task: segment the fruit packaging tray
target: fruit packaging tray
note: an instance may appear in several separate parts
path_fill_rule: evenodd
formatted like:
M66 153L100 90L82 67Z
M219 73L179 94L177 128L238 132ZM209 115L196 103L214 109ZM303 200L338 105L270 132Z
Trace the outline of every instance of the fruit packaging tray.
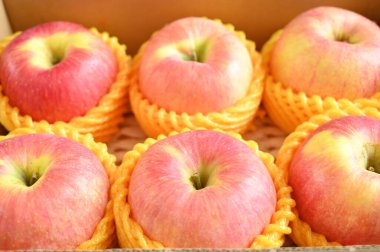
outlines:
M258 116L251 124L248 131L242 136L247 140L255 140L259 145L261 151L270 153L275 157L287 134L274 125L272 121L265 115L264 111L260 111ZM120 163L124 154L128 151L132 149L135 144L141 143L145 140L146 136L138 124L132 113L128 113L124 122L119 131L107 144L110 152L116 156L118 164Z

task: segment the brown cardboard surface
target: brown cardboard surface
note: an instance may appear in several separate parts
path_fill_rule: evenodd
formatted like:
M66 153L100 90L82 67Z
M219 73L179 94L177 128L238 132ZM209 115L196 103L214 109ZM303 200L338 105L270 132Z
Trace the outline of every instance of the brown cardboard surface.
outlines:
M237 29L245 31L248 37L256 42L260 47L274 31L282 27L292 18L299 13L312 7L326 5L337 6L352 10L380 23L380 1L374 0L311 0L307 1L303 0L158 0L54 0L3 0L13 30L23 30L36 24L54 20L66 20L81 23L89 27L94 26L103 31L107 31L120 38L121 42L126 43L128 47L128 52L134 54L140 45L150 37L151 33L170 21L187 16L206 16L212 18L220 18L224 22L229 22L235 25Z
M10 34L11 31L10 28L7 16L6 15L4 7L3 2L0 1L0 38L2 38Z

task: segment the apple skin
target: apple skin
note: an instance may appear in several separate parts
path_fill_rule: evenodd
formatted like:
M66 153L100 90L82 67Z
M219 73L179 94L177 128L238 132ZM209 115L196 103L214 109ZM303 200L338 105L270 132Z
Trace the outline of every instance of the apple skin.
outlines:
M344 245L369 244L380 244L380 221L379 217L380 201L380 174L366 170L368 153L365 147L367 143L380 147L380 120L367 117L355 116L349 116L330 121L322 125L308 137L295 153L289 171L289 183L294 189L293 196L297 204L297 208L301 219L309 224L314 232L325 235L328 241L338 242ZM380 148L378 150L376 159L379 161ZM377 165L378 173L380 170L380 160Z
M249 53L244 44L236 35L217 22L203 18L189 17L174 21L157 32L149 41L143 52L139 72L139 88L144 97L151 102L169 111L192 114L199 112L203 113L218 112L232 105L240 99L246 96L253 74L253 68ZM195 54L198 61L193 58Z
M344 98L350 99L371 97L380 90L380 29L375 23L360 15L350 11L333 7L317 7L301 14L290 22L284 29L273 49L270 60L270 71L275 80L281 82L284 86L289 87L297 92L304 91L308 96L317 95L324 97L330 96L337 99Z
M32 134L28 135L18 136L0 142L0 250L43 249L74 249L81 243L91 238L97 225L104 215L108 198L109 181L106 173L102 165L95 155L81 144L65 138L47 134ZM32 186L27 186L25 181L29 181L31 175L30 172L40 168L40 178Z
M111 49L98 37L82 26L67 22L50 22L33 27L23 32L8 44L0 58L0 79L5 95L9 97L10 105L18 107L22 115L29 115L36 121L45 120L51 123L58 121L68 121L77 116L82 116L89 110L97 105L100 100L108 91L115 79L118 68L116 58ZM57 64L53 62L61 60Z
M269 223L275 210L276 200L276 191L272 180L266 168L260 159L248 146L236 139L219 132L203 130L196 130L169 137L156 143L145 152L137 164L131 176L129 188L128 201L131 207L132 218L140 225L148 237L162 243L167 247L178 248L237 248L248 247ZM190 178L196 172L208 174L207 186L199 190L195 189Z

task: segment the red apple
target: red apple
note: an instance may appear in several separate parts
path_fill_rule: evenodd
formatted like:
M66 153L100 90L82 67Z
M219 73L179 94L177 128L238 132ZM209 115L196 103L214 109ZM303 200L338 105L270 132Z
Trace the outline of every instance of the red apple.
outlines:
M20 109L21 114L30 115L35 121L46 120L51 123L58 121L69 121L74 117L83 115L90 109L96 106L103 95L107 93L116 76L118 66L115 56L110 48L98 37L80 25L66 22L52 22L36 26L23 32L8 44L2 53L0 59L0 79L5 95L9 97L10 104Z
M289 87L296 91L302 91L309 95L319 95L323 97L331 96L337 99L344 98L352 99L359 98L368 98L380 91L380 29L375 23L360 15L350 11L333 7L318 7L303 13L290 22L284 29L273 49L270 61L270 71L275 80L282 82L284 86Z
M46 134L31 134L13 137L0 142L0 250L41 249L73 249L81 243L91 238L97 225L104 215L108 197L109 180L101 163L92 152L77 142L58 136Z
M235 248L248 247L270 222L271 217L275 210L276 200L276 191L272 180L262 161L246 144L226 134L208 130L196 130L169 137L154 144L145 152L137 164L131 176L129 188L128 201L131 207L131 216L142 228L148 237L162 243L168 247L179 248L192 247L215 248Z
M380 120L367 117L355 116L348 116L325 123L312 133L298 149L294 156L289 169L289 183L294 189L293 196L297 203L297 208L301 219L309 224L313 231L325 235L328 240L346 245L361 244L380 244L380 220L379 216L380 202Z
M249 53L244 44L234 33L228 30L221 24L205 18L188 17L172 22L154 34L143 51L139 73L139 88L144 97L151 102L167 110L171 110L180 113L185 112L189 114L200 112L205 113L221 111L234 103L246 95L253 76L253 68Z

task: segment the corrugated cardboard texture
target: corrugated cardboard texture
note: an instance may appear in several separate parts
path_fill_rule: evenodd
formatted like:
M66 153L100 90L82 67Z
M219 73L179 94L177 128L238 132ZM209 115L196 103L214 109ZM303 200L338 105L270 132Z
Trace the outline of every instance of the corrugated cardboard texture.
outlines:
M119 37L122 42L127 44L129 53L134 54L140 45L150 37L151 33L170 21L187 16L206 16L212 18L220 18L225 22L229 22L235 25L237 29L245 31L248 37L256 42L260 47L274 31L282 27L297 14L312 7L326 5L343 7L357 12L380 23L380 1L372 0L318 0L234 0L111 0L3 0L13 30L23 30L36 24L54 20L66 20L81 23L89 27L94 26L104 31L108 31L113 35Z
M0 39L10 34L11 30L10 29L9 23L4 9L3 2L0 1Z

